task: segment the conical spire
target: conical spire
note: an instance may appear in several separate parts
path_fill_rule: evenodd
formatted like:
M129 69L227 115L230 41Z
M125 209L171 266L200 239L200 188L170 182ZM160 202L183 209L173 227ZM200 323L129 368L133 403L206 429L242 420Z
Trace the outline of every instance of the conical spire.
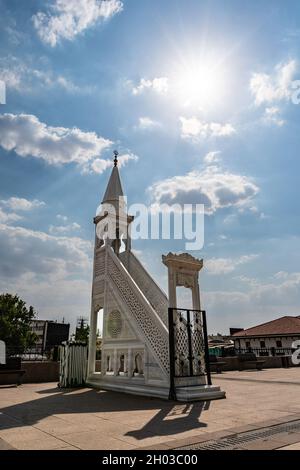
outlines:
M118 152L114 150L114 165L108 184L101 204L106 203L118 201L120 197L124 196L121 182L117 164L118 164L118 158L117 160Z

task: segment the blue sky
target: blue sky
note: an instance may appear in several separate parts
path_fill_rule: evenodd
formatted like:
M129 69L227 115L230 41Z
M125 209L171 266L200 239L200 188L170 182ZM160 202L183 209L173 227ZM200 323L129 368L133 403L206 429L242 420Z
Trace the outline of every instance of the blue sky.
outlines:
M78 315L89 315L94 227L92 219L103 194L111 170L112 152L115 147L120 153L122 182L130 203L207 201L204 248L192 255L205 258L201 276L202 306L207 310L210 332L227 332L230 326L245 327L286 314L299 314L300 285L299 216L299 143L300 109L295 81L300 79L300 4L296 1L242 1L110 0L25 0L0 0L0 78L6 85L6 104L0 104L0 291L17 292L38 310L40 318L65 319L74 323ZM160 255L169 251L184 251L184 241L136 241L134 247L152 274L166 287L166 274Z

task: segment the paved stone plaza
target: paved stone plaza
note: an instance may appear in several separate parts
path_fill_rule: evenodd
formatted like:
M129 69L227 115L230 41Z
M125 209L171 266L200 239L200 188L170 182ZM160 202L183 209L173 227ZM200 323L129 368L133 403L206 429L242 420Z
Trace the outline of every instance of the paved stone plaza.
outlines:
M25 384L18 388L12 387L0 388L0 449L129 449L146 448L161 449L178 448L195 443L220 438L227 435L293 421L300 419L300 368L272 369L260 371L228 372L213 376L213 383L220 385L227 395L225 400L184 404L91 389L61 390L57 388L55 383L37 384ZM277 435L271 441L267 440L250 444L247 448L259 448L264 449L283 448L300 449L300 431Z

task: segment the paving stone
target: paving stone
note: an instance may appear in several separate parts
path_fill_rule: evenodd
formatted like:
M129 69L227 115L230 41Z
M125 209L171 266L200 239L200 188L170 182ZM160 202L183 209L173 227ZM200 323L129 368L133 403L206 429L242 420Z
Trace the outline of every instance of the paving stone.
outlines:
M15 448L12 446L7 442L1 438L0 439L0 451L5 450L12 450Z
M97 433L93 432L84 432L82 433L77 433L69 434L66 438L66 442L79 448L85 450L108 450L115 450L136 449L137 447L121 440L102 434Z
M282 447L276 450L300 450L300 441L299 443L293 444L283 447Z
M300 407L295 400L299 393L300 377L299 368L291 368L242 373L243 380L231 380L239 377L239 371L225 372L220 376L213 377L213 381L216 385L221 384L227 395L226 400L204 403L179 403L84 388L64 391L57 389L56 384L25 384L18 388L0 389L0 438L8 445L18 448L52 448L63 449L71 447L86 449L124 449L166 447L178 446L178 442L198 442L212 438L219 439L229 434L244 432L264 426L269 426L295 419L300 419ZM265 441L261 441L263 447L268 448L278 444L282 449L290 444L286 436L274 437ZM294 443L296 436L292 437Z
M273 450L278 448L282 446L282 443L279 441L274 440L276 439L269 439L265 440L262 440L251 442L246 443L248 444L240 444L238 445L240 449L251 450Z
M271 439L275 439L273 440L278 441L282 444L280 445L287 445L296 443L300 442L300 433L296 433L291 432L287 433L283 433L277 434L271 437L269 438Z

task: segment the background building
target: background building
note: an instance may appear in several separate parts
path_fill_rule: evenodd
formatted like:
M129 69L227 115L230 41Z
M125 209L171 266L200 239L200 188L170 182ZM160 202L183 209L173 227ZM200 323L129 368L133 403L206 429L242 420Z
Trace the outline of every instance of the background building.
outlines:
M211 355L221 356L225 356L230 354L230 351L234 351L234 342L231 338L231 336L222 335L219 333L215 335L208 335L208 339L209 353Z
M59 345L64 341L68 340L69 336L70 324L62 323L46 320L34 320L32 323L32 330L38 337L35 348L36 348L37 352L46 351L50 350L53 347Z
M260 355L270 355L289 354L291 351L293 342L300 339L300 316L284 316L277 319L252 327L247 329L231 328L230 331L231 337L234 342L235 349L250 350L260 350Z

